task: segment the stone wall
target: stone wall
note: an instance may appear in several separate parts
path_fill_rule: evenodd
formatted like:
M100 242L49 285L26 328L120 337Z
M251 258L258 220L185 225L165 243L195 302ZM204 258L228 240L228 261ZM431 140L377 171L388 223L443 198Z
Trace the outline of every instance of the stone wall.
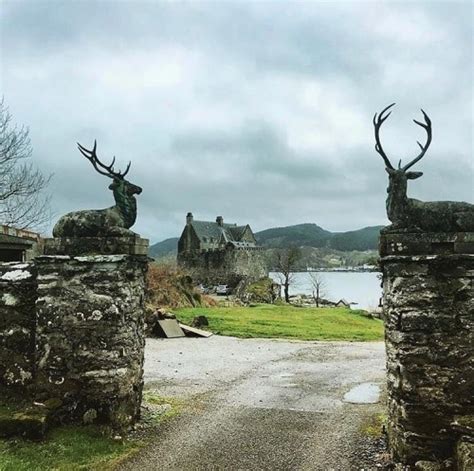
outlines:
M195 281L205 284L226 284L230 286L236 286L242 279L257 280L268 275L268 271L266 268L262 248L229 248L222 250L210 250L202 252L183 252L178 255L178 262L181 267L185 268L191 272Z
M36 298L36 270L32 263L9 262L0 264L0 385L22 390L33 382L34 368L35 334L36 324L35 304Z
M38 399L42 401L53 400L58 404L56 416L61 420L67 416L67 421L102 422L121 425L133 422L139 415L143 380L144 334L144 317L143 313L147 256L124 255L52 256L43 256L36 259L38 273L37 304L38 327L36 340L38 361L36 380Z
M134 422L139 416L143 383L144 336L144 300L147 264L147 240L133 237L62 239L45 239L45 252L49 254L37 257L31 264L14 262L0 265L0 385L15 393L16 397L45 405L48 411L48 422L79 423L105 423L120 427ZM103 249L107 254L90 255ZM72 255L62 255L69 251Z
M409 465L421 460L440 461L454 456L456 444L466 432L461 430L456 423L472 423L474 404L474 234L470 233L448 234L404 234L386 233L381 236L380 254L383 272L384 308L386 335L389 419L388 424L389 444L396 460Z

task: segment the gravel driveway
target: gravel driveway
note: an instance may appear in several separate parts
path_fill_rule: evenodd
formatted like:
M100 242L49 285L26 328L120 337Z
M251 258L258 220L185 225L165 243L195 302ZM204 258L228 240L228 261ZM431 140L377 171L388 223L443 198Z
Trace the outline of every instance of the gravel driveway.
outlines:
M191 406L179 417L160 430L155 442L119 469L126 470L346 470L361 469L358 457L362 423L384 408L381 404L351 404L343 401L344 395L354 387L363 383L374 383L382 386L385 382L385 355L383 342L311 342L253 339L242 339L214 336L208 339L190 338L158 340L147 339L145 373L146 388L157 389L160 395L187 399Z

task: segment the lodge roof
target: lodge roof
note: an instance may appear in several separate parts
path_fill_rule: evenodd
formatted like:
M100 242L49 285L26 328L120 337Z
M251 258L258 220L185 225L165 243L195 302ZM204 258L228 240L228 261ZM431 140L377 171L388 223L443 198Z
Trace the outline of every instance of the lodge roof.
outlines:
M198 238L203 242L210 242L211 240L227 244L231 244L237 247L252 247L256 245L247 241L242 241L242 237L244 236L246 229L250 226L246 225L238 225L234 223L224 223L223 220L218 218L215 222L207 221L201 221L192 219L188 222L193 228Z

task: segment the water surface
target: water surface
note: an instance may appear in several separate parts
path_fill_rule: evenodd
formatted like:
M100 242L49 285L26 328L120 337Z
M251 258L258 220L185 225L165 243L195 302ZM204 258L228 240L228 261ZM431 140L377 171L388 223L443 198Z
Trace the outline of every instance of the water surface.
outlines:
M318 272L319 277L322 278L326 286L322 297L336 302L343 298L349 302L353 302L358 303L351 308L374 309L379 305L379 301L382 295L381 281L379 278L380 274L376 272ZM290 286L290 295L297 294L312 294L313 288L308 273L303 272L294 274L293 279L294 280ZM270 277L279 283L281 282L277 273L271 272Z

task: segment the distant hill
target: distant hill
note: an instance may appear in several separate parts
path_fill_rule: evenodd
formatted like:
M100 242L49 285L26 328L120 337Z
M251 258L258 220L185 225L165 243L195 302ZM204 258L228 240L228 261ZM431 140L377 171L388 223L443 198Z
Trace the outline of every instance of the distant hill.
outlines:
M299 246L324 247L331 238L332 233L315 224L305 223L305 224L267 229L256 233L255 235L259 244L265 247L279 248L291 246Z
M160 258L171 255L177 253L177 245L179 238L175 237L176 238L170 238L154 244L149 247L149 256L155 258Z
M279 248L291 246L322 248L324 247L344 251L349 251L356 250L360 251L377 249L378 245L378 238L380 230L383 226L378 226L368 227L353 231L343 232L331 232L326 230L315 224L306 223L292 226L269 229L259 232L255 234L259 244L265 247L272 248Z
M282 248L291 246L321 248L333 249L340 251L355 251L376 250L378 247L378 241L379 231L384 226L378 226L366 227L358 230L345 232L330 232L313 223L306 223L291 226L267 229L256 233L255 235L259 244L267 248ZM150 246L149 253L151 257L158 258L176 256L178 238L170 238Z

